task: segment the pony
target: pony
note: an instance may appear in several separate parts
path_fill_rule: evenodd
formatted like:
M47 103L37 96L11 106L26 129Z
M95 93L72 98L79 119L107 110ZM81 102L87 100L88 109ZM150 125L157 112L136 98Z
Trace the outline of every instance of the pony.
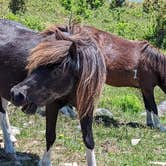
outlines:
M2 128L3 134L4 139L5 151L9 158L16 158L15 154L15 150L12 142L16 140L14 136L13 130L10 125L8 118L7 111L7 102L10 101L10 91L11 87L12 87L26 78L27 74L27 70L25 68L27 64L27 58L29 55L29 51L42 41L47 40L47 37L40 34L27 28L21 24L13 21L11 21L4 19L0 19L0 124ZM35 104L31 103L27 103L27 104L23 106L22 110L27 113L33 113L36 111L37 107ZM51 36L48 37L51 38Z
M146 111L147 115L146 118L146 122L147 126L158 129L161 131L166 131L166 128L161 124L159 119L158 112L154 96L154 88L158 85L165 94L166 92L166 58L164 54L163 54L156 48L146 41L128 40L110 33L100 30L90 26L73 25L70 26L66 26L54 25L43 31L43 34L48 35L56 34L54 36L58 36L62 34L70 35L80 33L86 33L92 37L96 42L101 49L102 53L103 53L106 65L107 72L106 79L106 84L117 87L130 87L139 88L141 91Z
M81 127L84 143L86 147L86 155L88 166L96 166L96 163L94 151L94 143L92 129L93 112L98 99L100 95L105 81L106 71L105 62L103 56L94 39L87 35L80 33L69 37L61 36L53 40L52 39L39 43L32 51L28 59L28 63L26 67L28 70L28 76L23 81L16 85L11 90L11 96L12 102L16 105L24 105L28 103L34 103L39 106L43 106L46 105L46 150L42 158L38 165L47 166L51 165L50 156L52 146L56 138L56 123L59 109L64 106L69 104L76 107Z

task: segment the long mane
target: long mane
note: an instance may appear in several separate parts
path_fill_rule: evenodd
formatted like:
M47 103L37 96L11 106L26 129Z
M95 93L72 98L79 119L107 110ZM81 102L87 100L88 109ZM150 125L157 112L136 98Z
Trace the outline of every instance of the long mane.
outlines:
M95 105L100 95L103 86L105 81L106 71L105 62L103 56L100 51L100 50L93 39L87 35L83 34L79 34L71 36L70 37L65 35L56 28L56 39L54 40L40 43L37 47L33 49L29 58L27 68L31 72L36 68L40 66L57 63L56 62L66 58L69 56L70 50L71 45L74 43L76 47L76 52L74 56L77 57L77 63L79 67L79 77L78 84L76 88L76 107L78 111L80 119L84 117L85 115L92 114L94 109L94 105Z
M159 72L162 79L165 79L166 69L166 56L159 51L158 49L151 45L147 42L144 45L144 46L142 50L143 57L141 58L143 58L143 62L147 65L149 65L155 70L153 71Z

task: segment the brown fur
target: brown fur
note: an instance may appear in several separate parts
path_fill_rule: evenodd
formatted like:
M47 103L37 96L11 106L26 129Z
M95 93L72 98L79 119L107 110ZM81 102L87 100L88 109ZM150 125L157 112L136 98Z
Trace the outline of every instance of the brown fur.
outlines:
M143 54L142 61L144 62L145 66L150 66L155 72L159 73L159 74L161 77L161 79L166 79L165 75L166 71L166 58L159 50L148 43L147 44L145 48L144 48L142 52Z
M76 55L78 60L77 62L80 67L81 67L79 80L76 92L76 107L79 113L79 115L80 119L84 117L85 115L90 114L92 113L95 104L100 95L103 85L105 81L105 77L106 71L103 56L94 41L89 37L85 37L84 38L82 34L73 35L72 37L68 37L64 36L61 32L57 30L58 35L57 40L47 42L43 42L33 49L29 58L28 61L27 69L31 72L35 69L40 66L51 64L61 61L68 57L70 47L74 42L76 46Z
M43 34L48 35L54 34L57 39L59 34L62 35L57 31L59 30L63 32L68 32L71 34L84 33L90 35L96 42L100 48L104 56L105 61L107 70L107 74L106 83L110 85L117 86L129 86L138 87L140 86L139 81L143 81L141 80L137 80L133 79L134 75L132 71L139 68L141 68L142 64L145 64L141 70L147 69L151 63L153 70L157 71L161 77L164 77L165 70L165 58L157 49L152 46L146 41L136 41L124 39L115 35L97 29L93 27L88 26L72 25L71 27L59 26L52 26L47 29L43 32Z

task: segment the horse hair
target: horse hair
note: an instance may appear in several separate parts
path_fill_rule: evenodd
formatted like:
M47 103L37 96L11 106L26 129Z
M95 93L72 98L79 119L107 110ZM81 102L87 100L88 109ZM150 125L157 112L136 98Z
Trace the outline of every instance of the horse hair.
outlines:
M74 43L76 47L76 54L72 56L77 56L77 63L80 63L80 71L79 69L80 74L77 87L76 94L76 107L78 111L80 120L87 114L91 115L93 112L94 106L101 93L105 80L106 74L106 70L104 58L96 44L94 40L87 35L83 34L79 34L68 37L58 30L57 31L57 35L55 40L51 41L42 42L33 49L29 58L28 59L28 63L27 68L31 73L35 69L40 66L45 66L49 64L54 64L67 58L70 52L70 46Z

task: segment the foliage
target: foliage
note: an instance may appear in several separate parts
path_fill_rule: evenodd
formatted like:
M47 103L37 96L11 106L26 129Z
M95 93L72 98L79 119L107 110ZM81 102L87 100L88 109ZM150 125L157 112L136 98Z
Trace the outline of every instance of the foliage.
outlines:
M97 9L97 8L102 6L104 4L104 0L86 0L87 4L89 4L92 10L93 9Z
M40 31L45 28L44 27L44 26L39 19L39 18L34 16L28 15L25 17L20 17L19 15L15 15L12 13L8 13L8 15L6 15L6 18L11 20L19 22L25 25L30 28L35 30Z
M164 161L166 157L165 149L166 145L165 137L165 133L161 133L156 130L152 130L148 128L132 128L124 125L118 128L112 127L105 128L101 125L94 125L94 135L96 146L95 150L97 159L97 165L112 165L119 166L124 165L145 166L149 166L151 161ZM79 16L83 22L82 23L94 26L101 29L124 37L130 39L136 39L143 40L148 35L154 35L154 18L151 13L142 12L142 4L137 4L131 5L132 7L125 6L116 8L115 10L110 10L110 3L105 3L94 10L89 7L85 9L88 14L87 18L83 13ZM0 17L11 19L20 22L29 27L36 30L40 30L52 24L61 24L68 23L69 9L65 10L60 2L53 0L46 1L42 0L31 0L26 2L27 9L24 14L17 13L16 15L13 14L7 9L9 0L2 0L3 7L0 6ZM79 122L78 120L71 120L60 115L58 119L57 130L57 136L56 145L51 148L53 148L52 153L53 165L64 165L64 162L72 163L76 162L80 165L85 165L84 146L82 140L80 129L78 128ZM129 88L116 88L109 86L105 86L103 94L100 100L100 107L106 108L110 109L114 116L115 120L126 123L135 121L140 124L145 124L145 117L140 115L140 110L144 110L142 98L139 94L138 90ZM36 154L42 156L45 145L45 140L44 135L45 131L45 119L37 115L30 117L24 114L18 109L10 108L9 117L11 121L12 125L19 127L21 130L21 135L18 136L18 142L17 151L22 152L29 152L26 154ZM165 95L163 92L162 94L158 87L155 91L157 103L165 99ZM23 159L20 161L22 165L37 165L37 160L28 156L32 159L27 161ZM135 146L131 146L131 138L142 138L139 144ZM15 165L15 163L11 164L7 160L5 165ZM153 43L153 38L148 40ZM76 12L72 13L75 17ZM163 117L162 121L166 122ZM24 154L22 154L22 158L24 158Z
M142 108L141 103L139 99L136 95L130 94L126 94L128 95L123 95L115 97L112 101L112 104L124 112L136 113L142 111Z
M125 0L111 0L110 7L112 9L119 7L121 7L125 4Z
M143 12L150 13L154 11L158 11L160 7L160 0L144 0L143 3Z
M152 26L153 32L151 35L147 35L147 37L146 38L152 41L157 47L166 48L166 1L164 0L145 0L143 4L143 11L150 14L152 16L153 22Z
M15 14L19 12L20 12L24 13L26 9L25 2L25 0L11 0L9 4L9 7L13 14Z
M91 13L91 9L96 9L101 6L103 5L104 1L105 0L78 0L80 1L74 0L60 0L60 1L63 7L64 5L65 9L71 12L77 16L77 17L82 16L85 18L88 18Z

